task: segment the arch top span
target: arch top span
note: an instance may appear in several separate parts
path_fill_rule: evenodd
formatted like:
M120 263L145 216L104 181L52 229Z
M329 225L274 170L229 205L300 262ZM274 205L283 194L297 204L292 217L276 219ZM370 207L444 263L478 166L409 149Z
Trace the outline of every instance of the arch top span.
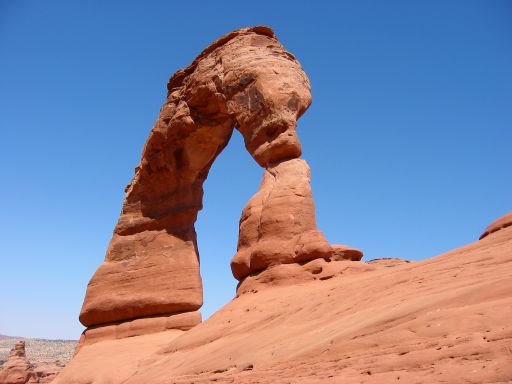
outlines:
M197 311L202 304L202 289L194 224L202 207L203 185L213 162L227 144L235 127L243 135L245 146L257 163L265 169L263 181L259 191L244 209L240 223L238 251L232 262L233 275L239 280L275 264L297 262L329 256L332 251L322 234L316 229L314 205L311 193L308 167L301 157L301 145L296 132L297 120L311 104L310 82L295 57L284 49L270 28L261 26L234 31L211 44L187 67L176 72L169 81L167 97L143 150L141 160L126 191L122 211L104 260L89 283L79 320L87 327L154 316L168 317L174 314ZM198 321L198 317L189 316L185 328Z

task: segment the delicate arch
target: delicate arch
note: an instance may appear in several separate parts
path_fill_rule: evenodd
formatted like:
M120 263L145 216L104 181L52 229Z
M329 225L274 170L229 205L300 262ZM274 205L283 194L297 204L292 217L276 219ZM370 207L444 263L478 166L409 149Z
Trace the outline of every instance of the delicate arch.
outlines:
M126 191L123 207L104 261L90 281L79 320L87 327L149 316L162 316L195 311L202 305L202 289L194 225L198 212L202 207L203 183L214 160L227 144L235 127L242 133L247 149L258 163L267 169L261 189L244 210L240 226L239 250L232 263L234 275L239 280L274 263L287 263L324 256L330 252L330 247L316 227L313 203L309 183L309 169L304 161L296 160L301 154L301 146L295 130L297 120L311 103L309 82L298 61L280 45L270 28L254 27L235 31L217 40L199 55L192 64L173 75L168 84L168 95L142 152L142 159ZM282 217L272 216L272 209L283 204L282 191L293 194L294 199L286 202L288 212ZM268 240L277 237L283 239L288 249L277 255Z

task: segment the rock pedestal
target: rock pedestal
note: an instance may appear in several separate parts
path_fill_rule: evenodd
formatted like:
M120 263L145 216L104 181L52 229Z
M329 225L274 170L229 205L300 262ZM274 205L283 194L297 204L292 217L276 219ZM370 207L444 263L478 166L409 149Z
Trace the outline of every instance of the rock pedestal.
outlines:
M16 384L37 383L38 381L29 362L26 357L25 350L25 341L18 341L13 348L7 361L0 371L0 384Z

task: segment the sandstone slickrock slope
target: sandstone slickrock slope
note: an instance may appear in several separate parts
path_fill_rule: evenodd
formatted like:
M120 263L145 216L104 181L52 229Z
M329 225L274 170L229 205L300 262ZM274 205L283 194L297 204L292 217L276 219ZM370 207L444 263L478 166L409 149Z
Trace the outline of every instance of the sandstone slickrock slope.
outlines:
M187 332L174 330L117 340L107 340L84 346L54 383L137 383L148 382L156 384L193 383L354 383L507 383L512 381L512 322L512 227L507 227L476 242L428 260L402 264L392 268L371 268L366 272L343 273L324 280L303 281L293 285L272 286L239 296L206 321ZM365 263L350 261L340 261L349 265Z
M143 150L141 161L131 182L127 187L123 207L104 261L90 281L79 319L88 328L84 338L109 337L130 328L129 334L172 328L184 330L189 329L201 321L198 310L202 304L202 289L194 223L202 206L203 183L215 158L227 144L235 127L243 135L246 147L257 163L266 169L261 187L244 210L240 226L239 250L232 263L234 276L241 280L272 265L301 262L317 258L329 258L333 250L316 226L315 213L310 184L309 168L305 161L299 159L301 147L296 131L297 120L306 110L311 102L309 81L297 60L283 48L269 27L253 27L235 31L219 39L202 52L191 65L174 74L168 84L168 95ZM133 321L148 317L152 319L134 325Z

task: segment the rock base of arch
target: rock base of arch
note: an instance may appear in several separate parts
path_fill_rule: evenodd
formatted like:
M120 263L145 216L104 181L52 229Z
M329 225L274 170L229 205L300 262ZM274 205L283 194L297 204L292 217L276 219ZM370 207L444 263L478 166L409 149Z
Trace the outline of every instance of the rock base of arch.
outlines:
M201 313L198 311L193 311L160 316L155 316L135 319L117 323L109 324L87 328L82 334L77 350L83 346L106 340L113 340L145 335L170 330L172 329L177 330L186 331L201 323Z

